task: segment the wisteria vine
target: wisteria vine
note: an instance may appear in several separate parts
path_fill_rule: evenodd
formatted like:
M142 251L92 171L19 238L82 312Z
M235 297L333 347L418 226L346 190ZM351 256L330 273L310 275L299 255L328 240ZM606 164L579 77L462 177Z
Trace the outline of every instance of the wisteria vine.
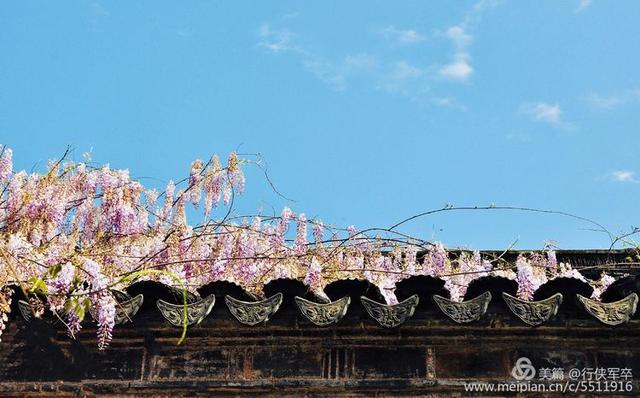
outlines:
M604 273L600 280L588 280L568 264L558 263L552 250L519 256L515 266L481 256L479 252L463 251L455 257L440 243L418 240L391 230L385 234L372 236L351 226L344 229L329 226L285 207L279 215L239 216L231 212L235 195L243 193L246 181L242 169L248 161L231 152L224 166L216 155L206 162L193 161L188 177L177 183L170 181L162 193L131 178L128 171L69 160L67 154L51 162L44 173L14 172L11 149L0 145L0 287L0 335L6 324L13 290L8 286L17 285L27 295L35 316L41 316L47 308L66 323L70 336L76 337L87 313L96 321L99 348L104 349L111 339L117 302L112 292L140 280L153 280L192 291L207 283L224 280L238 284L251 294L260 297L263 284L278 278L289 278L301 280L322 301L328 301L323 288L330 282L341 279L365 279L378 286L388 304L396 304L395 285L402 279L417 275L427 275L443 279L453 301L462 300L471 281L484 276L498 276L518 281L518 297L531 300L536 289L549 280L559 277L576 278L593 285L595 299L615 280ZM198 209L204 217L201 224L189 225L186 209L188 204ZM218 207L223 207L218 217L212 216Z

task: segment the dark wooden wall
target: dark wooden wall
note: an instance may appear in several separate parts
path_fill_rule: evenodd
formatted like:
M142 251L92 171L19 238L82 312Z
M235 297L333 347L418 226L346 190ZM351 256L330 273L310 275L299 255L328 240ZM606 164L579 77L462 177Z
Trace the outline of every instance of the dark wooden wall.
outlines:
M200 325L189 329L187 340L180 346L175 345L180 331L168 325L152 306L147 305L131 324L116 328L111 346L105 352L97 351L94 327L86 325L77 341L69 339L62 328L39 324L26 325L20 317L12 319L0 343L0 397L36 397L117 396L138 397L217 396L329 396L333 397L412 396L464 396L464 381L513 381L510 373L516 359L522 356L531 358L535 367L630 367L636 376L640 375L640 321L637 316L628 324L613 328L605 326L580 311L563 311L547 325L536 328L525 326L500 305L493 305L480 321L467 325L458 325L446 318L429 303L421 305L413 318L397 329L382 329L355 304L339 325L326 328L315 327L300 316L290 302L286 302L268 324L251 327L238 324L219 299L208 318ZM631 397L640 395L636 382ZM466 396L479 396L478 392Z

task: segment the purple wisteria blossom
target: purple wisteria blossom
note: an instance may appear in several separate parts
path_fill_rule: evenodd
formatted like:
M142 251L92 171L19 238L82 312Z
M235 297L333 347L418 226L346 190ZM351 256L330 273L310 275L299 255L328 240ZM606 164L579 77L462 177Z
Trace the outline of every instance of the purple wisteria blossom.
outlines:
M2 146L0 149L0 185L6 182L11 174L13 170L12 155L12 151L10 148L6 148L6 146Z

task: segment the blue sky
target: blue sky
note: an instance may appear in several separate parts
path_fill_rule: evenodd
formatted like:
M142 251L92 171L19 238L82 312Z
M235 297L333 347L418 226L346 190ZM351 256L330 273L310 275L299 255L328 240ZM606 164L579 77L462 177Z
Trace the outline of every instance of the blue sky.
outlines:
M386 227L409 215L445 205L514 205L566 211L598 220L616 234L638 224L640 183L640 35L638 31L640 1L575 1L255 2L83 2L4 2L0 7L0 141L13 148L16 167L28 169L62 153L67 145L73 145L76 160L89 150L94 160L127 169L146 184L162 186L169 179L186 175L191 160L231 152L262 153L277 189L296 201L287 201L272 192L257 169L248 169L248 187L237 212L277 211L285 205L332 224ZM420 237L473 248L505 248L517 239L517 248L541 248L547 239L563 248L608 246L608 238L583 222L557 216L492 211L448 213L405 224L403 231Z

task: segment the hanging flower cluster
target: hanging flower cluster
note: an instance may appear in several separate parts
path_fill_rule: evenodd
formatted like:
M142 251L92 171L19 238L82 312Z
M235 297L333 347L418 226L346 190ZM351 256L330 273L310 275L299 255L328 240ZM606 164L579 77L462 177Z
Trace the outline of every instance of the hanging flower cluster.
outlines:
M612 276L602 273L600 279L594 281L586 278L576 269L567 263L557 263L555 251L547 251L546 256L540 253L532 253L528 256L520 255L516 262L518 289L518 297L525 300L532 300L535 291L542 285L556 278L572 278L588 284L593 288L591 299L600 300L601 294L616 280Z
M453 300L462 300L471 281L484 276L499 276L518 280L520 297L531 299L535 290L549 278L557 276L584 277L565 264L556 264L554 252L519 257L516 269L495 266L493 262L482 258L479 252L463 252L454 259L442 244L398 237L390 232L384 236L370 236L352 226L345 229L332 228L285 207L279 215L236 215L232 210L235 195L243 192L245 184L242 166L245 161L230 153L225 166L214 156L208 162L193 161L188 177L177 183L170 181L161 193L132 179L127 170L61 160L51 162L44 173L14 172L11 149L0 146L0 286L17 285L28 295L35 316L40 316L47 309L65 320L70 336L76 336L88 312L97 323L98 344L101 349L109 344L114 326L117 302L112 292L141 279L154 280L193 291L204 284L224 280L238 284L250 293L259 296L263 285L273 279L290 278L301 280L321 299L328 300L323 290L328 283L341 279L366 279L378 286L389 304L398 303L394 291L398 281L416 275L429 275L444 280ZM5 326L11 298L11 288L0 292L0 333ZM188 224L187 205L202 211L205 220L197 225ZM611 282L609 276L595 283L599 289L596 298ZM211 213L219 206L226 206L216 218Z

